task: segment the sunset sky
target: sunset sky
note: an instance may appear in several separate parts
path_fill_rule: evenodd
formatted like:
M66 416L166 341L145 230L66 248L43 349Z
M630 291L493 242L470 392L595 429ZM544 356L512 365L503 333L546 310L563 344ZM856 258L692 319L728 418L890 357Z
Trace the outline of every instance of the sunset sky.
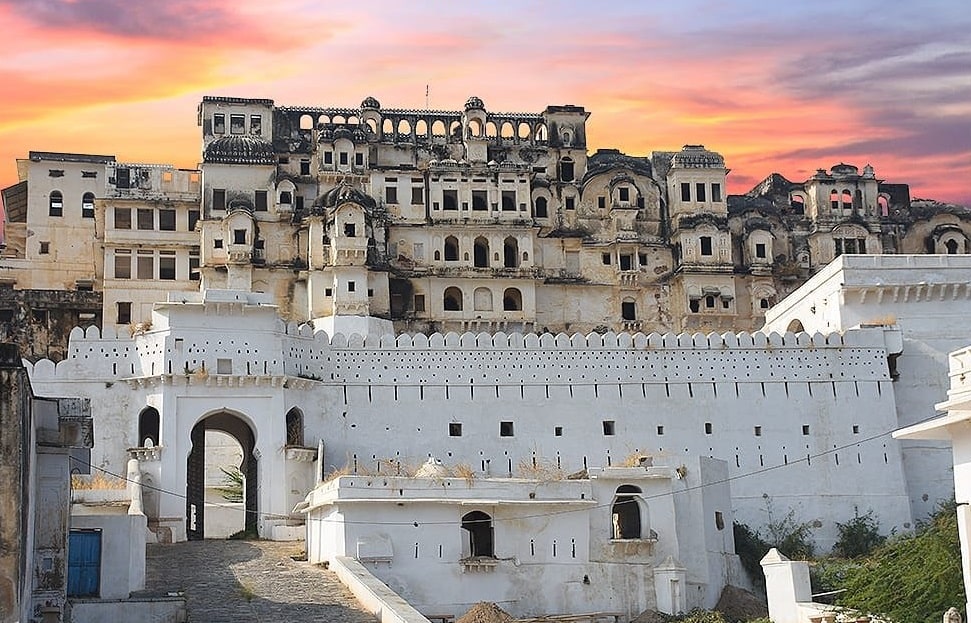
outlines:
M730 168L730 192L743 192L774 171L798 182L835 163L872 164L879 178L911 185L911 195L971 205L971 13L966 0L906 2L831 0L769 2L752 0L610 1L424 1L331 3L313 0L0 0L0 188L16 181L15 159L35 150L112 154L124 161L197 166L200 142L195 107L203 95L270 98L280 105L357 105L370 94L389 107L425 107L427 84L431 108L460 109L469 95L481 96L488 110L538 112L550 104L578 104L592 113L588 127L588 148L615 147L635 156L697 143L723 153Z

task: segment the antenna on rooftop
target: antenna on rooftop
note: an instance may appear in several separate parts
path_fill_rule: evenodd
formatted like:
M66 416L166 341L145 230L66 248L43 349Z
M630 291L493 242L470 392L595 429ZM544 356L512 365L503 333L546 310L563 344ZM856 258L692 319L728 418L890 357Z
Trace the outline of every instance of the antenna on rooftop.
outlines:
M430 85L426 84L426 104L425 106L426 110L429 109L429 86Z

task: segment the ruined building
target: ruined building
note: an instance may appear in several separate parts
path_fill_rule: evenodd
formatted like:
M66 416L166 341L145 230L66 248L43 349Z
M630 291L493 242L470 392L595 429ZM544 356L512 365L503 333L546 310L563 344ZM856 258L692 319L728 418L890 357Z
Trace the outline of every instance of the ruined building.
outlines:
M749 330L762 326L764 312L839 254L967 253L971 221L969 209L911 200L907 185L883 183L871 168L839 164L796 183L774 173L744 196L726 195L727 166L722 156L699 145L637 157L606 149L587 153L586 110L577 106L550 106L538 113L491 113L480 98L470 97L461 111L385 109L371 96L358 107L278 107L271 100L205 97L197 109L202 141L200 170L121 163L111 156L32 152L18 163L21 182L2 190L7 223L0 268L0 338L19 342L28 358L63 358L71 325L144 329L154 304L173 292L223 288L270 293L287 321L308 321L332 332L535 331L539 332ZM380 318L355 325L351 318Z

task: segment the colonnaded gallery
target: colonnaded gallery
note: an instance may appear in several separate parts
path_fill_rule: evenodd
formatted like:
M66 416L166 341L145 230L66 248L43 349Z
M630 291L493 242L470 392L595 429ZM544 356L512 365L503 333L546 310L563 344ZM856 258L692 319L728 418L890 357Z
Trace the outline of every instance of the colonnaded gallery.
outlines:
M894 442L889 431L926 419L947 387L946 353L968 345L964 320L971 311L971 210L910 197L908 186L879 181L872 167L837 164L797 183L773 173L746 195L726 195L726 162L698 144L638 157L602 149L588 155L584 108L552 105L540 113L491 113L473 96L460 111L383 109L373 97L354 108L277 107L270 100L206 97L199 106L203 158L199 170L117 162L113 156L36 152L18 163L21 181L2 191L7 227L0 267L0 340L20 344L37 395L87 398L94 426L93 444L75 460L80 467L124 474L129 460L147 487L145 511L151 541L203 538L215 528L205 505L207 434L218 431L235 439L241 450L246 525L271 538L307 537L313 559L356 548L374 558L377 576L392 584L408 579L381 565L404 555L387 531L354 528L354 542L340 543L328 526L347 491L371 487L372 479L321 483L324 473L343 470L383 482L373 504L395 514L408 494L426 504L428 484L391 490L408 465L439 461L496 485L499 497L434 491L455 506L435 511L472 535L463 546L439 529L417 535L413 555L438 550L425 564L464 563L478 550L499 561L537 556L531 534L483 533L467 515L498 517L517 504L578 505L587 515L535 535L553 558L570 542L562 589L579 603L608 608L711 606L736 569L730 518L756 526L791 508L797 521L811 521L822 550L834 544L838 523L873 510L886 529L905 530L953 490L947 446ZM591 565L645 566L642 596L586 595ZM489 596L513 595L519 584L510 570ZM589 482L544 489L537 484L569 474ZM615 510L618 501L638 503L636 519ZM401 591L434 607L417 584ZM474 572L500 564L475 560Z

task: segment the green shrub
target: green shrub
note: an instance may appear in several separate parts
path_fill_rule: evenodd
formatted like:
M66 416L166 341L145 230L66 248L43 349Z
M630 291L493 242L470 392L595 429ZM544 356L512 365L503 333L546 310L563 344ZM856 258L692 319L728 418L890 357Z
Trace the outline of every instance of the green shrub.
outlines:
M877 547L881 545L886 541L886 536L879 534L879 522L875 519L872 510L863 515L857 515L846 523L836 523L839 534L839 538L833 549L834 555L849 558L855 558L869 554Z
M961 564L961 552L954 501L940 507L927 522L919 524L915 532L892 538L856 565L847 569L844 586L847 590L837 599L837 604L867 613L874 614L898 623L937 623L948 608L965 603Z

